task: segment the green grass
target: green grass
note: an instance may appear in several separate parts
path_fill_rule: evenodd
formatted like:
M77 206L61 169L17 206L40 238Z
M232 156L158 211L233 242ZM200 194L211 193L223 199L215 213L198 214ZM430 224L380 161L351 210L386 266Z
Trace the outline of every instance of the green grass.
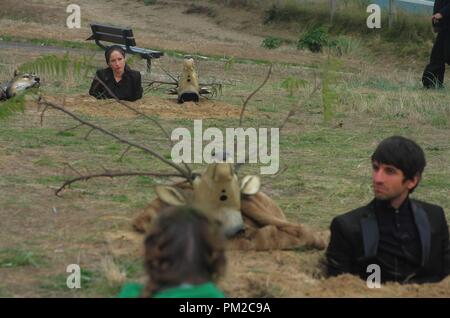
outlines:
M42 267L45 263L44 257L32 251L27 251L27 250L7 248L8 249L0 249L0 268L13 268L29 266L34 267Z
M337 100L332 101L335 108L334 116L329 123L324 123L323 105L320 93L308 100L286 126L280 137L280 152L281 169L288 167L285 172L277 176L262 176L263 189L271 195L281 207L290 221L299 222L320 230L327 229L333 217L369 202L372 198L370 157L375 147L384 138L398 133L414 139L425 149L428 161L424 177L413 197L441 205L450 217L450 200L448 193L450 175L449 106L442 101L449 100L450 90L428 91L421 90L408 73L399 69L381 73L363 67L360 71L344 75L331 86L339 93ZM53 189L77 174L69 169L63 173L63 162L70 162L74 168L83 173L104 172L103 167L113 170L170 171L172 170L139 150L130 150L121 162L117 159L127 147L97 132L91 134L87 141L83 139L88 128L60 132L77 124L62 113L48 112L42 128L39 124L39 114L29 111L35 107L29 103L24 114L19 112L0 122L1 166L14 167L0 177L0 206L7 211L32 214L40 203L52 216L49 227L53 232L27 231L26 242L33 242L33 246L50 246L42 254L16 249L0 256L0 267L9 268L43 266L43 260L53 254L55 245L64 245L70 255L79 251L81 245L85 252L82 259L90 265L82 273L82 289L77 291L69 290L66 285L67 275L64 271L38 278L39 288L33 291L36 296L49 295L108 297L118 294L118 286L111 286L101 271L98 259L105 248L104 232L129 230L129 221L155 197L153 190L154 185L168 180L143 176L112 179L104 178L75 184L59 198L54 198ZM299 97L306 98L314 80L312 72L299 68L279 67L269 82L249 104L247 109L255 115L245 118L244 127L273 127L279 123ZM100 115L94 116L81 115L83 119L95 122L118 134L158 150L167 158L169 152L165 142L151 140L153 136L163 138L158 128L144 119L114 119ZM243 74L237 66L228 71L229 76L239 80L234 88L225 90L221 100L239 107L245 97L257 87L262 79L252 74ZM132 280L143 276L142 260L127 256L120 256L117 261L119 267ZM214 126L222 129L237 126L238 118L203 119L204 129ZM192 131L193 123L192 119L158 119L169 131L176 127L185 127ZM308 85L292 92L282 87L283 82L288 76L309 81ZM71 97L83 85L88 85L87 80L68 87L61 86L59 92ZM240 175L259 173L260 164L243 166ZM276 285L267 287L263 294L280 295ZM263 75L268 66L255 64L252 69ZM299 250L298 255L309 258L309 251ZM59 212L55 217L50 211L55 205ZM319 68L324 60L314 64Z
M67 283L68 278L71 273L64 274L60 274L56 275L43 277L39 287L44 290L56 292L67 291L80 291L88 290L99 281L99 274L95 271L87 269L81 268L80 273L81 274L80 281L80 289L75 288L73 289L68 288Z

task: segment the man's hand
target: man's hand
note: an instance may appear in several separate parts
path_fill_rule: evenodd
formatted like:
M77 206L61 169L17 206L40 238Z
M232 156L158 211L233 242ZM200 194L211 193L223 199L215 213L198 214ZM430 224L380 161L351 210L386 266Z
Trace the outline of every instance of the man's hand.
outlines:
M433 15L432 18L433 23L434 23L439 20L440 20L444 17L443 16L441 13L437 13Z

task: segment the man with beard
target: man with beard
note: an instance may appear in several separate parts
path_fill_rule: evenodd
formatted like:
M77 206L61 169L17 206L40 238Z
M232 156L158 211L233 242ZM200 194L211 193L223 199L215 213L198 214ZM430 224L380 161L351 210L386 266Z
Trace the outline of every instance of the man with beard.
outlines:
M450 273L449 229L443 209L439 206L409 198L419 183L426 164L424 152L414 141L398 136L393 136L382 141L371 157L373 170L372 175L373 190L375 198L369 204L334 218L330 226L331 238L326 254L328 274L334 276L345 273L355 274L366 280L373 272L371 264L379 265L381 282L389 281L419 283L440 281Z
M434 6L432 21L434 29L438 34L430 56L430 62L425 69L422 78L422 82L425 88L439 88L443 86L445 69L445 63L450 64L450 0L436 0Z

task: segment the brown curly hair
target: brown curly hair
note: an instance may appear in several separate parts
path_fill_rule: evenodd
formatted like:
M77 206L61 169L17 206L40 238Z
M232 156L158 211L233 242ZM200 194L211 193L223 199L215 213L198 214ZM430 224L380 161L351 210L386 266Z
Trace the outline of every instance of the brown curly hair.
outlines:
M161 211L151 228L145 240L145 260L144 265L149 278L142 297L150 297L160 290L177 286L183 283L200 284L210 281L216 281L224 272L226 263L225 254L225 239L219 223L213 221L197 210L191 207L170 207Z

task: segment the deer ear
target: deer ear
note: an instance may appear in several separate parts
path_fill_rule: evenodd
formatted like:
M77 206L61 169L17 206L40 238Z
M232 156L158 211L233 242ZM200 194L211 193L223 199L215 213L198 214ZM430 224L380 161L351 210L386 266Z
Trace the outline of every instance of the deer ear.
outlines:
M182 194L177 188L170 186L165 186L159 185L155 187L155 191L158 197L164 202L170 205L177 206L179 206L187 204L186 198L182 195Z
M241 187L241 192L242 194L251 195L256 194L260 189L261 185L261 181L259 177L257 176L247 175L249 176L246 176L242 179L240 189Z

